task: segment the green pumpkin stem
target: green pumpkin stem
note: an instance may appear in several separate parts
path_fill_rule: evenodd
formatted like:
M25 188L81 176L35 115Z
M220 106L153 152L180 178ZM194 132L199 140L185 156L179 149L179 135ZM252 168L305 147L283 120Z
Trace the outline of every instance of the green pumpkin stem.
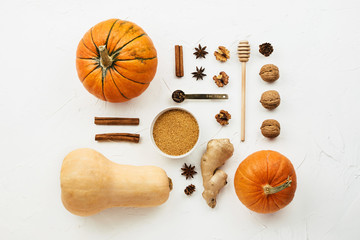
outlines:
M112 58L110 57L107 49L105 45L103 45L98 47L100 55L100 63L103 68L107 68L111 66L113 62Z
M291 186L292 181L288 175L288 177L286 181L286 182L281 185L274 187L273 187L269 185L264 186L263 189L264 189L264 193L267 195L274 194L283 190L286 188Z

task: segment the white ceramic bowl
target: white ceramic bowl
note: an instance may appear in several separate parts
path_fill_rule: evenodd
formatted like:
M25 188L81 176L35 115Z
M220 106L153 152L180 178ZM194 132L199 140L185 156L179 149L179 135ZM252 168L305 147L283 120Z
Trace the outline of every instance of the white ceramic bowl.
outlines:
M193 151L197 146L199 142L200 136L200 128L199 123L195 116L192 113L185 109L180 107L168 107L163 110L156 115L153 120L150 127L150 137L152 144L156 150L158 152L162 155L166 157L174 159L178 159L183 158L191 154ZM164 113L171 110L182 110L188 113L192 116L193 116L197 123L198 123L199 129L199 135L197 140L195 144L191 150L186 153L182 155L178 155L176 156L167 154L160 150L159 148L156 144L153 135L153 129L154 125L158 118L160 116Z

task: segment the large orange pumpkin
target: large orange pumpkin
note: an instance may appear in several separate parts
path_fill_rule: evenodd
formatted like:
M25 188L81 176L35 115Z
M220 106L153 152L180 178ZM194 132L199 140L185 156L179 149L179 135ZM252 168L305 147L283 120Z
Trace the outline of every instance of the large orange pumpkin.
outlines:
M81 40L77 49L76 64L78 75L85 88L92 94L103 100L111 102L124 102L138 96L146 90L155 75L157 66L157 52L149 36L145 33L143 29L131 22L117 19L111 19L99 23L90 29Z
M242 162L240 164L235 174L234 182L236 194L242 203L251 210L260 213L271 213L280 210L291 202L294 196L297 187L296 174L293 166L289 159L276 151L264 150L253 153Z

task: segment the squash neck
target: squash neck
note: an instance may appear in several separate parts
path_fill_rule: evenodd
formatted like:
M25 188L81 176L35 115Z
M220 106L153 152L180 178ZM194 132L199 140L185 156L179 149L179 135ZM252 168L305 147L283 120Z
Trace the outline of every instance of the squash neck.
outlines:
M281 185L274 187L273 187L268 184L263 187L263 188L265 195L267 195L274 194L283 190L286 189L286 188L291 186L292 181L288 175L287 181L286 179L286 182Z
M113 60L111 56L110 56L108 51L105 45L103 45L98 47L100 55L100 64L103 68L107 68L111 66L113 62Z

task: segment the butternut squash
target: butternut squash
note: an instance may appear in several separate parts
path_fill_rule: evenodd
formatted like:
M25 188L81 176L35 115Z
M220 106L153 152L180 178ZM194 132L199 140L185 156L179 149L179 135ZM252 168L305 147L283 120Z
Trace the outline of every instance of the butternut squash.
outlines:
M163 169L153 166L140 166L120 165L109 160L100 153L92 149L84 148L75 150L69 153L63 161L60 174L61 188L61 196L63 204L67 210L76 215L83 216L87 216L95 214L107 208L116 207L150 207L159 205L167 201L170 192L172 188L171 180Z

